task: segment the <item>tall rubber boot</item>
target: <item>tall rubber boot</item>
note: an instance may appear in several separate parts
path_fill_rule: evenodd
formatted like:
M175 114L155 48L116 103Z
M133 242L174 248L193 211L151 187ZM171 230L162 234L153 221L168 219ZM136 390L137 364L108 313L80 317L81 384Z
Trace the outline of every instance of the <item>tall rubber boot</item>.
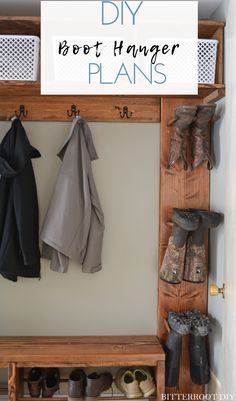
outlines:
M197 230L191 233L191 236L189 236L187 245L186 254L185 264L183 278L184 280L196 283L200 283L205 281L207 274L207 261L206 256L205 241L204 239L206 230L212 228L217 227L220 223L222 215L219 213L198 209L188 209L193 213L199 216L200 220L199 226Z
M210 379L210 371L208 354L207 345L207 336L209 332L209 328L210 322L208 317L197 311L192 313L191 322L191 330L189 338L189 345L190 367L190 373L191 379L194 384L204 385L209 383Z
M179 313L169 312L168 322L171 330L168 334L166 342L164 348L166 355L165 383L167 387L173 387L177 386L179 379L180 366L182 347L182 336L189 334L190 328L191 326L190 321L183 313Z
M171 330L168 334L166 342L164 346L164 348L166 355L165 379L165 385L168 387L173 387L177 386L179 379L180 364L182 347L182 335L179 334Z
M190 127L196 115L197 107L193 106L180 106L174 110L174 120L168 125L173 125L171 136L169 152L168 163L168 168L173 167L178 160L182 161L185 171L188 167L187 154L187 150L190 132Z
M174 224L172 231L172 235L170 236L168 244L160 270L160 278L163 280L173 284L177 284L181 282L183 278L184 265L185 261L186 243L187 238L189 231L197 229L199 222L199 217L195 215L195 214L184 209L178 209L174 208L172 214L172 220Z

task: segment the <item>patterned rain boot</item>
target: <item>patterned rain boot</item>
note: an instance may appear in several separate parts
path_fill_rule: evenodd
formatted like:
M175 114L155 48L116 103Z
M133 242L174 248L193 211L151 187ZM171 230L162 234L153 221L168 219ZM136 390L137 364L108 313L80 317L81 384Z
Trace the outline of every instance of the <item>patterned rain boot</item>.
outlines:
M191 379L194 384L203 385L208 384L210 380L210 371L208 354L207 345L207 341L210 328L210 321L207 316L202 314L198 311L187 312L191 322L191 329L189 339L190 370Z
M180 159L183 163L184 168L186 171L188 167L187 156L187 151L188 143L190 132L190 127L196 115L197 107L193 106L181 106L175 109L175 116L173 121L168 125L173 125L173 128L171 136L169 152L168 165L168 169L174 166L176 162Z
M172 220L174 224L172 231L165 254L161 267L160 272L160 278L163 280L173 284L178 284L182 281L185 259L186 246L186 242L189 231L196 230L199 224L199 217L193 213L185 210L186 209L173 209Z
M186 281L197 283L200 283L205 281L207 274L207 264L205 244L204 238L206 229L217 227L220 223L221 215L218 213L197 209L188 209L192 212L199 216L200 220L199 228L191 234L188 240L186 254L185 265L183 279Z
M207 167L209 170L213 168L213 161L210 153L209 138L209 128L213 118L214 114L215 114L216 104L203 104L198 107L196 117L193 123L191 131L191 138L193 158L192 168L194 169L199 166L202 162L207 161Z
M184 313L180 313L170 312L168 316L168 323L171 329L171 330L168 334L166 342L164 346L166 358L165 383L167 387L173 387L177 386L179 379L180 365L182 346L182 336L189 334L191 326L191 322L189 318Z

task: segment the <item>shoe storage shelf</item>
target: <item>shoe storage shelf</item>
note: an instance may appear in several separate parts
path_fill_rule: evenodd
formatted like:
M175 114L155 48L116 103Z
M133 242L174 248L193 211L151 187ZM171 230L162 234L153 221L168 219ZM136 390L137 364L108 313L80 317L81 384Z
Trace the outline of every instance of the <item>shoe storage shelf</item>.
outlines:
M33 400L35 399L24 395L24 368L41 367L66 367L70 368L83 367L145 366L154 367L156 372L156 396L151 398L161 401L161 397L165 392L165 354L156 336L90 336L86 337L0 337L0 367L8 368L8 401L14 401ZM126 397L113 397L108 396L100 399L109 399L122 400ZM54 396L53 399L62 401L67 399L67 397L58 397Z
M39 82L19 81L0 81L0 120L7 120L18 110L20 105L24 105L28 112L25 119L35 121L69 121L72 119L67 114L67 110L71 110L71 105L76 105L83 117L88 121L102 121L145 122L161 122L161 97L153 95L141 96L44 96L40 94L40 86ZM199 38L214 39L218 40L218 46L216 75L215 84L200 84L198 96L202 98L206 102L219 99L224 96L223 65L223 36L224 22L205 20L199 20ZM35 35L40 37L40 17L0 17L0 35L6 34L27 35ZM121 118L123 108L127 107L132 114L131 118Z

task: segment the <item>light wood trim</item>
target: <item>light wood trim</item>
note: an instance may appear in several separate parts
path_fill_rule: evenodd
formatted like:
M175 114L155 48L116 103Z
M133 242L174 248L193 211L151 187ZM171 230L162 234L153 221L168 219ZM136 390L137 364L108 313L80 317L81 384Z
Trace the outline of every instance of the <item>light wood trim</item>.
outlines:
M16 363L10 363L8 367L8 397L9 401L16 401L17 385L17 367Z
M216 65L216 82L220 84L223 84L224 82L224 31L222 28L218 28L214 34L213 33L212 39L214 39L218 40L217 58Z
M156 374L157 395L157 401L161 401L163 400L163 396L165 393L165 362L163 361L159 361L157 365Z

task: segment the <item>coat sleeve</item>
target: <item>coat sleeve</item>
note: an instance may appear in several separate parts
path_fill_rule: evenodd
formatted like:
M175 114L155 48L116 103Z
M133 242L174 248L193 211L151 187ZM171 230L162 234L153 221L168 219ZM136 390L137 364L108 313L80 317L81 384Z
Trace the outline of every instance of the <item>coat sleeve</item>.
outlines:
M89 180L89 186L91 201L91 213L90 226L88 235L86 251L82 265L83 272L92 273L96 272L102 269L101 256L103 240L104 228L104 217L97 192L91 171L88 178Z
M20 247L20 251L23 257L24 265L32 265L39 262L40 255L38 233L38 204L36 186L31 161L29 161L21 173L13 179L13 203Z

